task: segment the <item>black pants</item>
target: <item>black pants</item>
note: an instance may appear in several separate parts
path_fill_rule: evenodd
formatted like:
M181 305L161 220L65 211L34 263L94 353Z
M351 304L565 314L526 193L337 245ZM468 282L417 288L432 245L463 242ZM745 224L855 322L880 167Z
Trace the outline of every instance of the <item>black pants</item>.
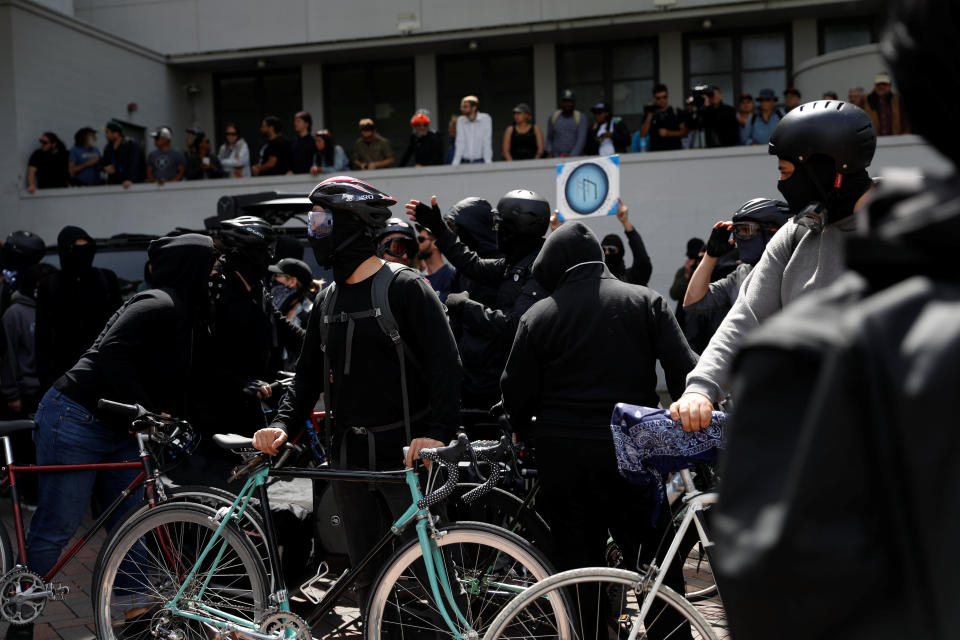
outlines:
M606 566L605 552L608 536L612 536L623 554L624 568L631 570L650 562L666 532L671 531L669 506L664 505L655 525L650 523L655 504L655 494L649 489L628 483L618 472L612 440L599 441L557 438L540 436L535 439L539 477L541 481L540 508L551 529L553 540L551 558L559 571L587 567ZM684 590L682 562L674 560L665 578L665 584L682 594ZM683 618L671 611L663 611L650 637L656 637L657 628L667 632L682 624ZM583 619L584 629L599 625L598 637L605 637L602 622ZM690 637L688 629L670 635L671 639ZM660 551L659 560L669 545L668 539ZM659 613L653 609L649 619L656 617Z

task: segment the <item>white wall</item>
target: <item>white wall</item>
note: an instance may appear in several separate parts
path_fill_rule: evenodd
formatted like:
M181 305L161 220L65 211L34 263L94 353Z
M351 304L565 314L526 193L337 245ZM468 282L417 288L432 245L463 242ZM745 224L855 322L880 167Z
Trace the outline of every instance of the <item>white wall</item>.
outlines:
M871 44L842 50L809 59L796 65L794 70L795 84L802 94L812 100L820 97L824 91L833 90L837 92L840 99L846 100L848 89L859 86L863 87L866 93L872 91L874 78L878 73L887 69L877 44Z
M654 264L651 286L666 293L676 269L682 264L686 239L695 236L706 238L714 222L728 217L743 201L756 196L776 197L776 162L761 147L723 149L623 155L621 177L623 199L631 208L630 218L643 237ZM33 230L50 243L64 224L78 224L98 238L124 232L162 234L177 226L200 228L204 217L215 215L217 201L222 195L274 190L306 194L315 181L301 176L168 184L164 186L136 185L126 192L120 187L80 188L42 192L19 197L14 215L4 215L0 238L16 227ZM444 208L469 195L482 196L494 202L507 190L519 187L533 188L555 203L555 162L549 159L480 166L391 169L359 174L403 203L412 198L425 200L435 193ZM882 139L871 171L875 173L884 167L907 166L942 172L947 170L947 162L915 136ZM589 222L599 235L621 230L616 219L606 218Z

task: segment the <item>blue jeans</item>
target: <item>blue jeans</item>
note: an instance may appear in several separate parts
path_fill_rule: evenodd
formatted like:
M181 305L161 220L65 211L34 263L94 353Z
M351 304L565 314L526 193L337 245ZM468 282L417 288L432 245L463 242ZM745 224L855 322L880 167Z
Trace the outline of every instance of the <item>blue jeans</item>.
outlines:
M52 473L39 473L39 505L30 524L26 542L30 569L43 576L56 564L62 550L79 528L86 510L92 499L94 512L103 512L139 474L137 469ZM139 460L138 449L134 436L103 426L91 412L51 387L42 399L35 418L38 427L34 434L38 465L81 464L132 461ZM109 530L140 500L135 493L106 523Z

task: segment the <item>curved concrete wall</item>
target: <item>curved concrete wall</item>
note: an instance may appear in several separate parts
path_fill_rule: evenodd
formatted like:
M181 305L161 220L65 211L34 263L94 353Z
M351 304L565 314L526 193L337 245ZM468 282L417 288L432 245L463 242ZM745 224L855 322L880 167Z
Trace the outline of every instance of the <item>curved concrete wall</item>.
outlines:
M743 201L756 196L778 197L776 161L758 147L633 154L621 156L621 194L631 210L630 218L642 236L654 265L651 287L665 293L677 268L682 264L686 239L695 236L706 238L715 221L727 218ZM316 181L308 176L282 176L169 184L161 187L145 184L125 190L118 186L41 191L31 196L22 191L15 210L3 214L0 237L19 227L37 232L50 244L65 224L80 225L97 238L124 232L162 234L176 227L201 228L203 219L216 214L216 203L222 195L269 191L306 193ZM494 202L507 190L519 187L532 188L556 202L556 160L536 160L486 165L429 167L418 169L391 169L355 174L366 179L404 203L410 199L427 200L434 193L445 208L466 196L482 196ZM946 161L916 136L881 138L872 173L888 167L914 167L942 173L949 169ZM593 219L588 223L600 236L623 230L614 217ZM402 215L402 206L396 206L396 214Z
M886 65L879 50L879 45L874 43L857 47L853 47L808 59L796 65L794 71L795 85L806 99L817 99L827 90L836 91L842 100L846 100L849 88L863 87L866 93L872 92L873 81L878 72L886 71Z

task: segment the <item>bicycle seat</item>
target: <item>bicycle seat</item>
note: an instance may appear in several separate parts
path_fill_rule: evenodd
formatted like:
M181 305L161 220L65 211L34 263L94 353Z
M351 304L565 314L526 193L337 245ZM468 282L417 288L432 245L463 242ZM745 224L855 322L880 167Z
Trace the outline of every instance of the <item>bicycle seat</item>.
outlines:
M253 450L252 438L243 436L236 434L217 434L213 436L213 441L220 447L224 449L233 451L240 450Z
M28 430L33 430L37 428L37 424L32 420L14 420L10 421L0 421L0 437L7 436L16 432Z

